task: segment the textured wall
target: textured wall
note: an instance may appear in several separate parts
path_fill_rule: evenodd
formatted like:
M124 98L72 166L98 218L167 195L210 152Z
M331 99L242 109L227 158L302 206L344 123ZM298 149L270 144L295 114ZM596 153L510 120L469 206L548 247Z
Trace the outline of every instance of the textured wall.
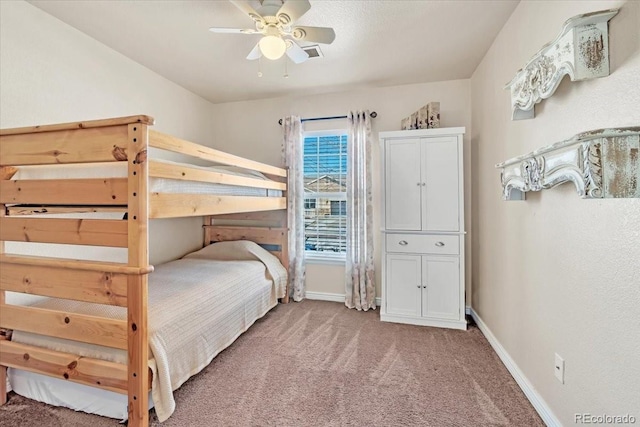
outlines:
M640 317L638 311L640 300L640 199L581 200L576 194L574 186L569 184L537 193L529 193L525 202L505 202L501 200L499 173L493 166L499 162L594 128L640 125L640 3L613 1L536 2L523 0L514 12L471 79L472 106L473 244L473 307L563 424L572 425L576 412L640 415ZM537 104L535 119L510 122L509 92L502 88L542 45L555 38L566 19L578 14L620 6L623 10L610 21L611 76L583 82L570 82L566 76L554 96ZM565 384L561 384L554 378L554 351L566 359Z
M0 8L0 127L4 128L142 114L152 115L156 120L155 129L198 142L208 143L211 104L29 4L21 1L2 2ZM151 222L150 243L152 264L175 258L202 245L202 233L199 219L175 220L155 220ZM54 248L50 245L38 244L37 254L56 254L66 256L121 260L126 260L126 250L97 248ZM19 251L19 244L7 244L7 251Z
M468 133L471 119L470 114L469 83L468 79L442 82L400 86L300 97L286 97L255 101L215 104L212 117L217 148L271 164L281 164L282 132L277 120L285 115L294 114L306 117L345 115L351 109L367 109L378 112L378 117L373 120L372 136L373 140L373 174L374 230L380 230L380 192L381 178L379 145L377 135L378 131L400 130L400 120L430 101L441 101L441 127L467 127ZM344 294L344 267L337 265L309 265L307 273L307 291ZM332 129L346 129L348 125L345 119L320 122L308 122L304 124L307 130ZM377 295L380 296L380 233L376 231L374 243L377 278ZM467 170L470 163L469 136L465 135L464 139ZM469 233L471 224L471 213L469 208L466 213L466 226ZM466 190L471 188L470 174L465 174ZM470 253L467 251L468 269L470 274ZM470 192L467 191L466 204L470 204Z

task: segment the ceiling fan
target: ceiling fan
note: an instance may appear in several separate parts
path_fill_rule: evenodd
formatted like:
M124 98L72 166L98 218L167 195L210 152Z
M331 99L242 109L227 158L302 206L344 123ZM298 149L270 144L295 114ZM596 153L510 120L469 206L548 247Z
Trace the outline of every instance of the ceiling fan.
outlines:
M242 29L211 27L210 31L216 33L253 34L259 34L263 36L246 58L252 61L263 56L268 59L275 60L281 58L285 53L294 63L298 64L307 60L309 56L295 41L302 41L329 44L335 40L335 33L333 29L325 27L294 26L295 22L311 8L309 0L279 0L264 0L252 3L259 5L256 10L248 1L240 0L228 0L255 22L255 29Z

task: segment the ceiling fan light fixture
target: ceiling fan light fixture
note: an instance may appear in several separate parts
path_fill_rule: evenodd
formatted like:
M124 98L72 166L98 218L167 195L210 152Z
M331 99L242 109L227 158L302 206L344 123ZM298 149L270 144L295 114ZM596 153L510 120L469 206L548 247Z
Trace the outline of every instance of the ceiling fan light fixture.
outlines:
M287 46L285 40L278 36L268 35L262 38L259 42L259 46L262 53L267 59L274 60L281 58L285 53Z

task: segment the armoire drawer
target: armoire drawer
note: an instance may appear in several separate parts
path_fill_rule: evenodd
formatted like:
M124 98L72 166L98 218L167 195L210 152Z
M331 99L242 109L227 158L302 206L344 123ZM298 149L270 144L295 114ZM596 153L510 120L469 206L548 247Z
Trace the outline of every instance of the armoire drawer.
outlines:
M429 254L438 254L455 255L459 254L459 237L450 235L428 235L406 234L387 234L386 239L386 251L391 252Z

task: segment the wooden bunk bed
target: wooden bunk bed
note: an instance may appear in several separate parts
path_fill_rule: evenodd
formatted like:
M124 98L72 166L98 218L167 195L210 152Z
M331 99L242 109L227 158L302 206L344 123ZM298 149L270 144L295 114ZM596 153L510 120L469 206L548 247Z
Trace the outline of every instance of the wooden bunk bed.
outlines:
M0 405L6 402L6 369L10 367L59 378L128 395L128 416L130 426L148 426L148 396L151 380L148 364L149 352L147 320L148 276L155 268L149 264L149 219L204 216L204 245L217 241L246 239L261 244L276 245L274 253L288 268L286 206L287 170L242 158L151 130L154 120L146 115L101 120L0 130L0 331ZM127 248L128 263L121 263L27 256L4 253L4 241L53 243ZM64 353L14 342L9 339L11 330L25 331L47 336L109 346L127 351L127 365ZM127 162L127 178L57 179L11 179L21 167L32 165L62 165L105 162ZM6 291L126 307L127 321L122 320L6 304ZM213 183L282 191L279 197L149 192L149 180L154 177L185 181ZM196 166L151 159L150 147L193 157L205 161L260 172L270 179L260 179L206 170ZM125 219L81 219L51 218L43 214L108 212L127 212ZM216 219L250 221L251 226L217 225ZM288 288L282 302L288 302ZM268 226L256 226L255 221Z

